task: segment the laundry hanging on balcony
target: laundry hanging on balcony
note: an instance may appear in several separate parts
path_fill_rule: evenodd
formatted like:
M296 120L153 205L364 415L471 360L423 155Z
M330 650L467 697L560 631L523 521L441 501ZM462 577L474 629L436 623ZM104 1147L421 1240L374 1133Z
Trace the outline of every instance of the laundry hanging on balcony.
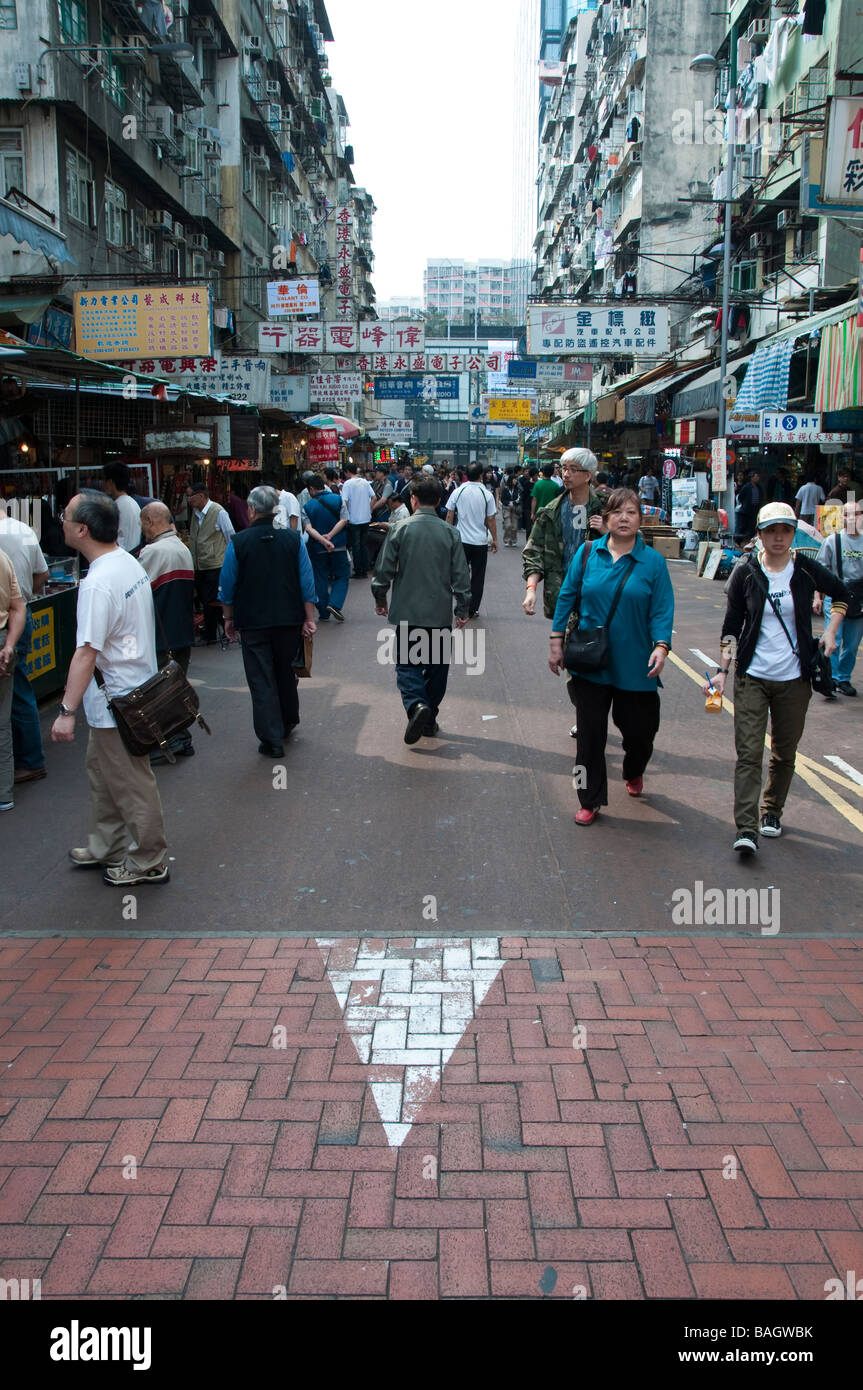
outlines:
M795 345L793 336L772 344L763 344L757 347L749 366L734 405L735 411L785 410L787 406L790 367Z

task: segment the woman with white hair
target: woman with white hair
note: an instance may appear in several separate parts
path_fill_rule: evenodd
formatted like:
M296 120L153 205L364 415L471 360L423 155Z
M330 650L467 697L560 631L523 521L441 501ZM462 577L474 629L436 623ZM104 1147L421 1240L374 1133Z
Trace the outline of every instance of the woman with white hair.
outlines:
M598 459L587 448L574 448L565 452L561 459L563 490L549 503L538 511L523 556L523 569L526 588L523 609L530 616L536 612L536 591L540 580L544 583L543 603L545 617L552 618L564 576L574 555L591 534L603 534L605 528L602 518L603 500L596 492L593 485L598 469Z

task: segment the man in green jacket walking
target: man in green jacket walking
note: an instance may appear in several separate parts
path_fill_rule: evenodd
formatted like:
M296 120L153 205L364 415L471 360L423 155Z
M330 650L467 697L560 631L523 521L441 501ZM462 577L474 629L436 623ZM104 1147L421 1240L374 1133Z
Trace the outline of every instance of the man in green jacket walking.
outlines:
M589 449L575 448L564 453L561 459L561 471L564 487L560 495L538 510L523 556L523 570L526 586L523 608L526 614L533 615L536 610L536 590L540 580L544 581L543 607L546 618L553 618L558 595L571 559L582 544L592 534L603 534L605 528L601 517L604 501L593 489L592 484L598 469L598 459Z
M437 715L447 687L452 640L453 602L455 598L456 627L463 628L468 620L471 588L469 571L459 533L436 514L442 495L439 481L430 474L411 486L412 517L390 531L377 562L371 586L378 616L387 616L396 628L394 638L397 683L408 718L404 741L413 745L422 737L438 734ZM390 658L385 647L377 653L382 665ZM387 594L392 583L392 600L388 607Z

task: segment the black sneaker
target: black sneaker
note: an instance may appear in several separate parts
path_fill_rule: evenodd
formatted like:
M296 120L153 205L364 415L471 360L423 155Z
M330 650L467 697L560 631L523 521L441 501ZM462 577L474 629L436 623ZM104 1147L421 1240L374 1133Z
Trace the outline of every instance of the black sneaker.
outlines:
M847 680L837 682L835 688L846 696L853 697L857 696L856 688Z
M284 746L281 744L271 744L259 743L258 748L259 753L266 757L280 758L284 756Z
M329 605L328 611L337 621L342 622L345 620L344 615L342 610L332 605Z
M747 856L752 855L756 853L758 849L757 837L754 832L739 832L733 845L733 850Z
M761 819L760 832L761 836L777 838L782 834L780 818L772 813L763 813Z
M410 711L406 730L404 736L404 742L409 745L415 744L424 733L431 719L431 711L429 705L419 701Z
M828 701L832 701L836 699L836 690L838 687L837 683L834 681L832 690L829 692L824 694L823 698Z

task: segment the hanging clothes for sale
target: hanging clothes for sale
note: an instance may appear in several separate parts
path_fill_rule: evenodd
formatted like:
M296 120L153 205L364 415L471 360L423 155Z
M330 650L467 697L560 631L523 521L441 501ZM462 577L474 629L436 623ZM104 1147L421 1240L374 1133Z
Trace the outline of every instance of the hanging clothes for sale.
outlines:
M802 33L809 36L819 36L823 34L824 22L826 14L826 0L805 0L803 16Z

